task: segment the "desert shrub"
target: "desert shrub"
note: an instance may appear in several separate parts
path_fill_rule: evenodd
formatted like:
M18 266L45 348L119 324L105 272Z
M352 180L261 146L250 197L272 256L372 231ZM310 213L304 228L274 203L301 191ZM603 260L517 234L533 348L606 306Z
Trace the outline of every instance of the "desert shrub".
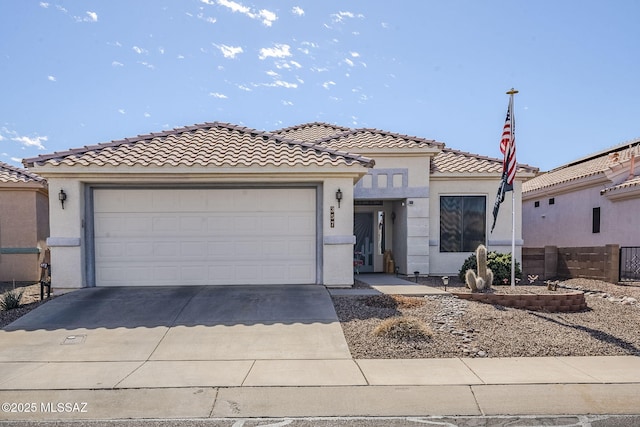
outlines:
M374 335L398 340L409 341L416 341L429 339L433 334L433 333L429 326L423 321L414 317L401 316L403 317L395 317L384 320L374 329Z
M487 254L487 267L492 270L494 277L492 285L500 285L509 284L511 277L511 253L500 253L492 251ZM465 260L459 272L459 278L464 283L466 271L470 269L476 271L477 271L477 264L476 255L473 254ZM515 277L521 280L522 274L519 262L515 261Z
M0 297L0 308L5 311L20 307L20 301L23 295L23 291L17 291L13 290L7 292Z

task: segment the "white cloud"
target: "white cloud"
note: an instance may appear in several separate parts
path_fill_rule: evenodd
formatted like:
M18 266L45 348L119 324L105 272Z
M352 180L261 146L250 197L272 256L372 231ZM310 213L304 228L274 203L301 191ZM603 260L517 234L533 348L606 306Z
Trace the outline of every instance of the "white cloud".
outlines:
M146 54L149 52L145 49L141 48L137 46L133 46L132 49L132 50L138 54Z
M45 146L41 143L48 140L48 136L36 136L31 138L26 136L18 136L10 139L14 141L20 142L24 147L35 147L40 150L45 150Z
M114 67L120 67L124 66L124 64L118 61L112 61L112 64L110 64Z
M155 66L154 65L149 63L145 61L138 61L138 63L144 66L149 69L154 70L155 68Z
M261 48L260 51L259 59L263 60L269 57L279 58L283 58L291 56L290 50L290 46L285 44L275 44L274 48Z
M305 13L303 9L297 6L296 6L292 8L292 13L299 16L303 16Z
M215 98L222 99L226 99L229 98L225 95L220 93L214 92L210 92L209 95Z
M151 117L151 114L147 112L146 112L143 114L145 118L147 118Z
M239 12L245 14L249 14L250 12L250 8L243 5L234 1L228 0L218 0L217 3L222 6L229 8L233 12ZM209 4L211 3L206 3Z
M245 85L240 84L236 86L239 89L247 92L251 92L252 90L252 89Z
M22 161L22 159L20 158L14 157L10 157L11 160L17 163L21 163Z
M357 52L350 52L350 55L355 58L360 57L360 54Z
M274 78L281 76L278 73L272 70L270 70L265 73L271 77L275 77Z
M217 21L217 19L212 17L209 17L205 18L205 20L207 23L215 24Z
M185 59L185 56L181 54L180 53L177 57L177 59Z
M158 50L160 54L164 54L165 53L165 49L163 47L159 47Z
M381 23L382 28L387 29L391 26L388 23L384 22Z
M48 8L49 7L49 3L44 2L40 2L39 5L44 8Z
M293 102L285 100L282 100L282 104L286 106L292 106L293 104Z
M231 59L235 58L238 54L243 53L243 51L242 47L238 46L237 47L225 45L220 45L214 44L214 46L218 48L222 53L225 58L231 58Z
M262 18L262 23L266 26L271 27L273 23L274 22L278 19L276 14L275 13L265 9L263 9L259 11L259 17Z
M361 19L364 18L364 14L354 14L353 12L347 11L338 11L340 12L331 15L333 22L343 22L346 18L351 19L357 18Z
M283 61L277 61L276 64L276 68L281 69L285 69L289 70L294 69L292 68L299 69L303 67L298 62L291 60L292 61L287 61L281 60Z
M123 115L127 114L125 113L127 112L123 109L118 109L118 112Z
M348 66L353 67L355 65L353 61L348 58L345 58L344 61Z
M52 82L56 82L57 80L55 76L49 75L47 78L48 80Z
M327 81L322 84L323 88L328 89L326 90L330 89L331 86L335 86L336 84L335 82L331 81Z
M202 3L210 5L215 5L215 2L212 0L200 0Z
M275 86L287 88L297 88L298 86L299 85L295 83L291 83L280 80L276 80L273 85L268 85L271 86Z
M238 12L252 19L261 20L264 26L271 27L274 21L278 19L277 15L273 12L266 9L264 9L257 11L252 9L237 2L230 0L217 0L217 4L226 7L235 13ZM204 0L200 0L207 4L212 4L212 2Z
M98 20L98 16L96 12L88 11L87 10L86 14L88 17L89 22L97 22ZM86 17L85 19L87 19Z

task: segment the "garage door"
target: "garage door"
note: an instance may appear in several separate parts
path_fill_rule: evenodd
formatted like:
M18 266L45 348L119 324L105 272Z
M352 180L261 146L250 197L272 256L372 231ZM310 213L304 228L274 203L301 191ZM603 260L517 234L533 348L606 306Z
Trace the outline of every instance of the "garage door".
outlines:
M272 189L94 189L95 278L97 286L213 285L254 284L311 284L316 282L316 191L311 188Z

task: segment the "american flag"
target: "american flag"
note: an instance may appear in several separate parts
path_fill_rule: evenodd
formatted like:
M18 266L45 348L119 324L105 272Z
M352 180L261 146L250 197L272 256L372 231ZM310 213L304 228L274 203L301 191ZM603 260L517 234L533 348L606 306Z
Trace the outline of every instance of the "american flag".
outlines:
M513 107L513 94L513 88L512 93L508 92L511 95L507 111L506 118L500 143L500 150L504 156L502 177L493 210L493 223L491 229L492 233L496 224L500 204L504 201L506 192L513 191L513 183L516 171L515 142L514 122L512 113Z
M512 113L513 105L513 98L511 97L508 108L506 118L500 143L500 150L504 156L503 165L503 174L506 174L506 183L511 186L515 177L516 171L516 158L515 154L516 150L515 145L515 135L514 122Z

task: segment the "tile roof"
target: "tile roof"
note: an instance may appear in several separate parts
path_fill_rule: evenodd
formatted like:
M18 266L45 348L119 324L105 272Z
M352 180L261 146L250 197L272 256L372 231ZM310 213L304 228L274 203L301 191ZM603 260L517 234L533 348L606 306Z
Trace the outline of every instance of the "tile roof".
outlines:
M600 194L605 194L612 193L624 189L634 187L640 187L640 176L633 176L628 178L620 184L610 187L601 190Z
M431 173L492 173L502 174L502 160L446 148L444 148L441 152L434 157L431 163ZM523 164L518 164L517 173L537 173L539 169Z
M427 147L439 149L443 148L445 144L432 140L375 129L362 128L354 129L337 126L324 123L315 122L291 127L274 131L273 133L305 141L312 142L335 149L346 150L357 150L394 149Z
M523 187L523 192L528 192L561 184L600 174L603 174L613 166L629 159L632 152L637 149L640 139L637 139L577 160L540 175L526 182Z
M36 174L20 168L12 166L3 162L0 162L0 183L40 183L46 186L46 180Z
M431 163L431 173L502 173L502 160L446 148L443 143L431 140L374 129L352 129L324 123L315 122L273 131L275 133L310 141L336 149L340 149L352 151L365 150L374 150L378 148L405 148L428 147L441 150L433 159ZM518 167L518 173L537 173L538 169L521 163Z
M285 128L274 131L272 133L283 136L290 139L295 139L303 141L315 141L334 136L338 134L351 131L353 129L319 122L312 122L314 123L303 124Z
M150 166L213 166L217 167L252 166L269 166L348 165L359 164L369 167L373 167L373 160L362 156L332 149L312 143L293 140L280 136L230 124L216 122L195 125L111 142L23 160L24 165L64 165L103 166L107 165Z

